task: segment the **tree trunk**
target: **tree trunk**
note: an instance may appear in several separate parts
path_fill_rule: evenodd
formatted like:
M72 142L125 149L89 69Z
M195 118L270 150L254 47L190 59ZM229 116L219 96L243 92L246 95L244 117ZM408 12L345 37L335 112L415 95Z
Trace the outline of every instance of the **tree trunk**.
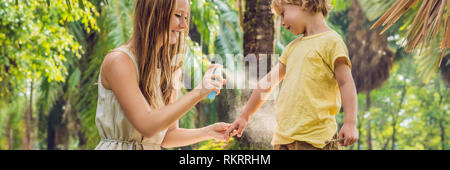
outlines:
M86 149L85 146L87 144L87 140L85 135L81 129L78 131L78 136L79 142L78 146L83 150Z
M387 38L387 34L380 35L378 30L370 30L364 26L369 22L358 0L351 0L351 7L349 8L348 17L350 22L348 26L347 41L346 43L348 48L349 54L353 68L352 69L352 73L356 87L358 92L366 92L381 87L384 81L388 79L390 74L389 71L392 65L394 53L389 48Z
M246 9L244 17L244 33L243 37L244 41L244 57L250 54L255 54L257 59L259 59L265 55L267 56L267 72L269 72L271 67L270 63L271 63L270 57L274 52L274 37L275 33L274 26L274 17L271 11L271 0L247 0L245 9ZM259 64L258 66L258 78L266 75L259 75Z
M389 137L386 142L383 146L382 150L387 150L390 140Z
M393 129L392 140L392 144L391 149L394 150L395 150L396 138L396 126L398 121L399 113L401 110L403 106L403 102L404 102L407 90L406 82L403 86L400 100L399 105L397 111L393 113L392 118L392 125Z
M13 148L13 141L14 143L13 137L13 133L10 123L11 125L11 121L12 117L13 116L9 115L7 117L5 130L5 134L7 138L8 146L8 150L12 150Z
M363 135L362 132L362 128L363 120L365 113L363 114L357 114L358 123L357 124L357 128L359 136L357 143L357 150L361 150L362 142Z
M196 128L204 127L203 126L203 122L202 124L203 118L203 107L204 107L202 103L197 103L199 104L195 105L197 112L197 114L195 124Z
M359 136L357 143L357 150L361 150L361 146L362 142L361 143L361 138L362 137L360 137ZM359 123L358 128L358 134L361 136L361 127L361 123ZM361 119L357 120L361 122Z
M239 96L236 95L238 95L234 89L224 89L221 91L221 95L217 96L216 101L217 99L217 111L218 121L221 122L231 122L235 120L230 120L233 118L228 114L232 114L232 112L234 108L233 107L237 105L238 100L235 99Z
M247 79L255 79L255 77L249 77L252 76L257 76L256 78L264 76L270 71L271 65L271 56L274 52L274 37L275 33L274 26L274 17L271 11L271 0L246 0L245 6L245 10L243 22L243 41L244 57L251 55L255 55L257 60L262 59L263 55L267 56L266 60L267 64L267 70L260 70L258 61L257 68L257 75L249 75L247 65L248 67L248 62L245 62L246 69L245 70ZM243 87L247 88L242 91L241 101L247 101L251 92L251 91L248 85L248 81L246 79L246 85ZM238 138L238 142L244 147L249 147L251 142L247 136L248 135L244 135L240 138Z
M391 150L395 150L396 136L396 124L394 120L392 124L393 128L392 139L392 143Z
M367 132L368 130L367 134L368 132L367 137L367 142L368 148L366 149L370 150L373 150L372 143L372 139L371 130L372 132L371 125L371 120L368 120L367 128L368 126Z
M371 124L371 120L370 115L369 114L368 124L367 134L367 138L368 150L372 150L373 149L372 144ZM367 113L370 114L371 100L371 98L370 91L367 91L366 100L366 109Z
M31 132L31 125L32 109L33 101L32 103L33 97L33 89L34 83L33 79L31 79L30 88L30 93L29 104L25 112L24 118L25 120L25 133L24 146L24 150L30 150L32 149Z
M66 102L64 99L63 95L60 95L53 106L48 117L47 134L47 150L55 150L59 148L57 148L58 142L57 144L58 131L62 118L62 114L64 113L63 106L64 106Z
M441 135L440 133L441 140L441 144L442 150L443 150L447 149L445 147L446 142L445 144L445 138L446 136L445 131L445 127L443 123L443 122L442 118L439 122L440 129Z
M440 133L441 140L441 144L442 150L446 150L446 145L445 141L446 139L445 126L443 121L445 120L445 116L444 117L440 116L439 117L439 124L441 135ZM443 93L441 92L439 93L440 97L439 102L439 107L441 108L443 107L441 107L444 102L444 95L446 96L448 96L444 94L448 94L448 93L446 89ZM443 110L444 114L445 115L446 111L447 110ZM450 56L449 54L448 56Z

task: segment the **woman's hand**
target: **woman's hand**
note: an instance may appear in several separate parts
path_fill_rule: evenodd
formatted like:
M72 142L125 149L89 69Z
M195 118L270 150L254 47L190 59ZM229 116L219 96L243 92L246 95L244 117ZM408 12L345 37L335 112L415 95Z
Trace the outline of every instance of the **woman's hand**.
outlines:
M195 89L199 90L202 96L205 97L213 91L216 91L217 95L220 93L220 88L221 90L226 81L224 80L222 75L215 75L214 72L216 68L221 68L224 66L217 64L211 64L208 69L203 78L201 84L196 87Z
M213 138L217 140L223 141L227 141L225 135L226 130L230 127L231 124L220 122L205 127L204 129L208 135L208 136Z

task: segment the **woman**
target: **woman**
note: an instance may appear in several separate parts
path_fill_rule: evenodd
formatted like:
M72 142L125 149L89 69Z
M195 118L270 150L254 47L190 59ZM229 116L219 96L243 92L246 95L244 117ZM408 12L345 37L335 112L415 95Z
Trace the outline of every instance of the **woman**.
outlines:
M99 77L99 94L96 118L96 123L102 139L95 149L108 150L112 149L125 150L156 149L186 146L205 140L212 139L224 140L224 132L230 124L218 123L200 129L182 129L178 127L178 120L195 105L213 91L219 93L225 80L220 76L213 76L213 68L222 67L218 65L212 65L208 70L200 85L176 101L180 83L180 63L176 63L178 54L184 54L184 44L185 36L188 32L188 21L190 13L189 0L137 0L134 18L134 33L128 43L110 52L103 61Z

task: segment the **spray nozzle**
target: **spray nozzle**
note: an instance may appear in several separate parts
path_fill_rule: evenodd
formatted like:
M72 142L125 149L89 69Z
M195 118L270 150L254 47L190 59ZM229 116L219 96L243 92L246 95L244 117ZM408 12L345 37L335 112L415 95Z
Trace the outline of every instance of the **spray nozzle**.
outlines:
M222 74L222 68L215 68L214 71L214 75L217 76ZM216 95L216 91L212 91L207 97L209 99L214 100ZM213 64L215 64L215 61L210 62ZM213 80L217 81L219 80L215 79Z

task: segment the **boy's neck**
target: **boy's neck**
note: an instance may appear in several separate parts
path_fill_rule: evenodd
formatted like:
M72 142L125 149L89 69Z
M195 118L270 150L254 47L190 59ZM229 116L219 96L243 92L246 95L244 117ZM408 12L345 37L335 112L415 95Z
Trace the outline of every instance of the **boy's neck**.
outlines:
M324 16L320 13L316 13L315 15L311 15L310 19L306 22L306 27L304 36L310 36L318 34L332 30L327 24Z

